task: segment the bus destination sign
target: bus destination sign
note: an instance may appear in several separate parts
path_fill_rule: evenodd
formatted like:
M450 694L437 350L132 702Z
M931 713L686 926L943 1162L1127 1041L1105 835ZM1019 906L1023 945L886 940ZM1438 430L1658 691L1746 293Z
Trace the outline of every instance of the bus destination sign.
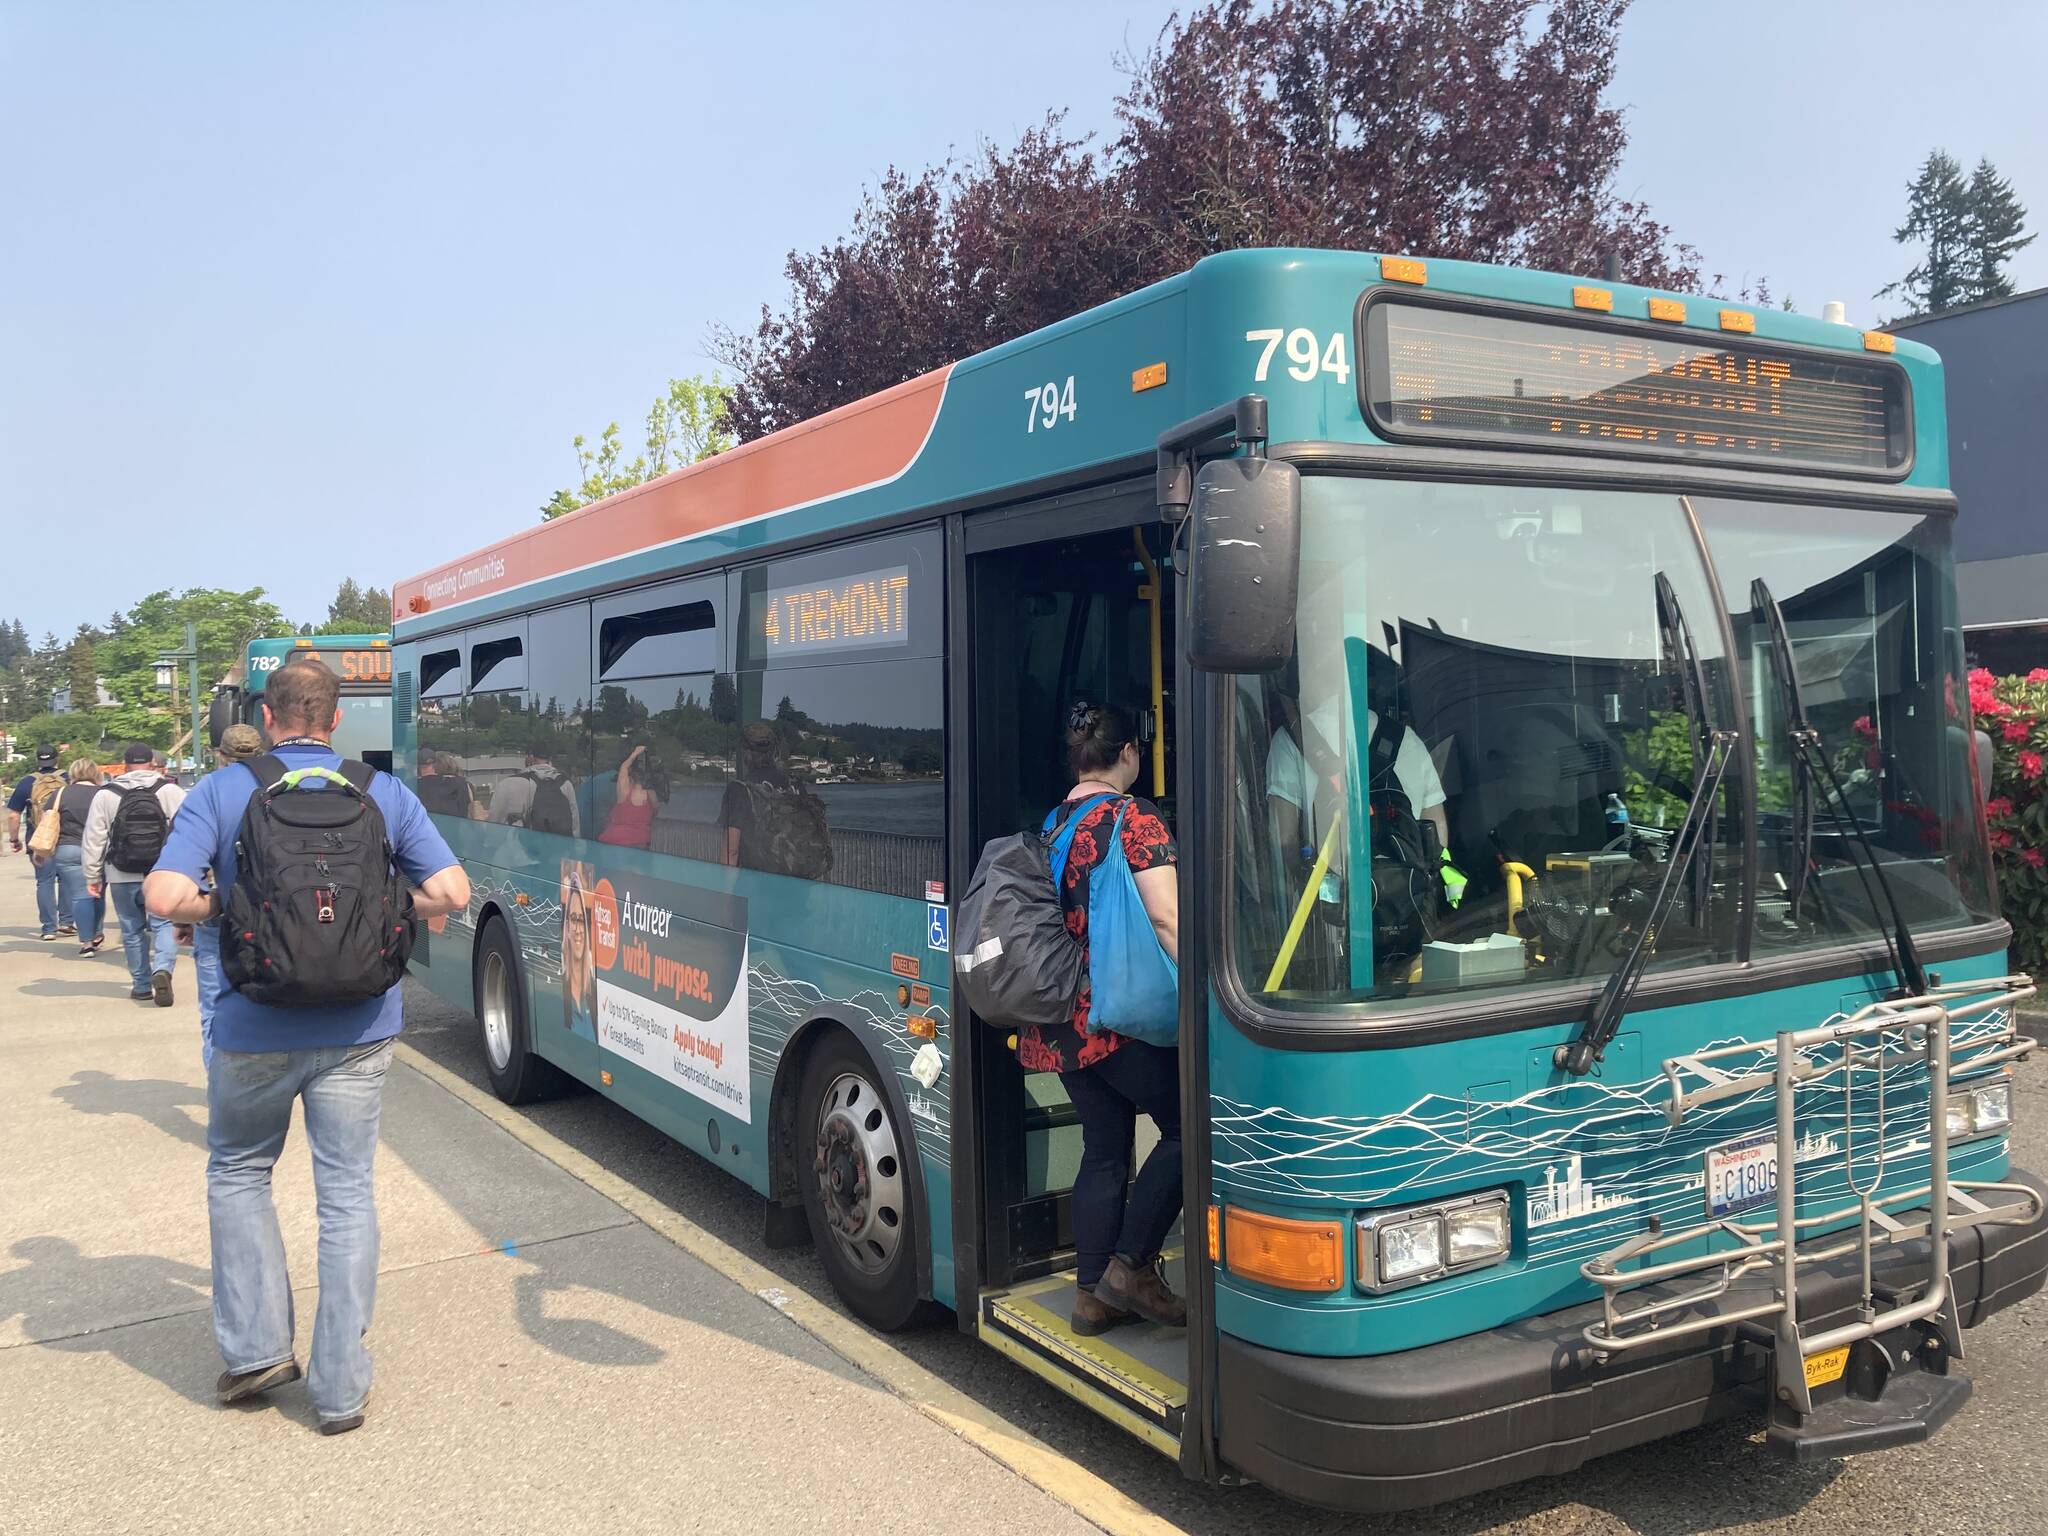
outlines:
M1904 375L1897 366L1685 331L1656 332L1557 322L1410 301L1376 300L1367 305L1364 388L1368 417L1391 435L1502 444L1887 476L1903 471L1909 457Z
M308 646L295 648L284 657L286 663L314 659L336 674L344 684L377 685L388 688L392 680L392 653L388 648L326 649Z
M899 645L908 641L909 566L902 565L847 575L822 583L770 588L759 598L756 610L765 655L771 656Z

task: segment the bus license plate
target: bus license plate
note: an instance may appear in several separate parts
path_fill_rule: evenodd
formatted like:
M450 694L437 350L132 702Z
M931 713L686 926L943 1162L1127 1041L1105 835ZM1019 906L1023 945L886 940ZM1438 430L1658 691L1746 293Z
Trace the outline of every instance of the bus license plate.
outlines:
M1712 1148L1705 1153L1705 1186L1709 1216L1724 1217L1772 1203L1776 1199L1778 1163L1774 1134L1767 1133Z

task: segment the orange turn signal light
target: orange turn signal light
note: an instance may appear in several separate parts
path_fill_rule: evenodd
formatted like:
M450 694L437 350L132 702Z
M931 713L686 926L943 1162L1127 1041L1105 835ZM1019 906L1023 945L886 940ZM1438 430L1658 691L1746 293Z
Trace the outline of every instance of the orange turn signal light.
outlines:
M1879 331L1865 331L1863 335L1863 345L1868 352L1891 354L1896 350L1896 338L1890 334Z
M1212 1203L1206 1209L1206 1233L1208 1257L1212 1263L1219 1261L1221 1253L1220 1240L1220 1207Z
M1426 263L1420 259L1401 257L1382 257L1380 264L1382 280L1421 285L1426 285L1427 277Z
M1682 301L1669 298L1652 297L1647 302L1647 311L1650 319L1667 322L1682 323L1686 320L1686 305Z
M1142 392L1162 386L1167 382L1167 364L1163 361L1134 370L1131 376L1131 387L1133 392Z
M1732 309L1721 309L1719 313L1719 327L1725 331L1747 334L1753 334L1755 330L1755 316L1749 312Z
M1342 1225L1339 1221L1303 1221L1229 1207L1223 1212L1225 1264L1231 1274L1278 1288L1306 1292L1334 1292L1342 1287L1344 1271Z

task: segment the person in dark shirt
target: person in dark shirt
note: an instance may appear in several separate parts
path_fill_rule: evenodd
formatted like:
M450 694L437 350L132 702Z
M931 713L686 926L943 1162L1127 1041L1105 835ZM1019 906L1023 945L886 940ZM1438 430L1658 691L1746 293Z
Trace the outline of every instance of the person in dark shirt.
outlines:
M104 897L92 890L84 860L84 841L91 808L104 782L104 772L93 758L83 755L69 764L67 786L59 795L53 811L59 818L59 840L53 859L60 885L60 906L76 931L82 956L94 954L103 946Z
M44 796L62 786L58 747L45 745L36 750L33 770L17 781L6 803L8 839L14 852L24 852L23 834L32 834L36 819L38 781L44 786ZM31 859L35 872L35 887L41 939L47 943L72 930L69 914L60 912L60 889L57 866L53 858Z
M1185 1302L1173 1294L1158 1267L1159 1249L1181 1210L1179 1063L1177 1047L1161 1047L1090 1026L1091 987L1086 975L1090 875L1102 860L1122 809L1121 845L1145 909L1168 954L1178 957L1177 850L1156 805L1127 795L1140 772L1140 750L1131 716L1115 706L1076 704L1069 716L1064 740L1075 785L1059 813L1062 818L1093 797L1096 803L1080 811L1059 890L1067 927L1084 949L1084 979L1068 1024L1027 1027L1020 1032L1017 1056L1026 1070L1057 1072L1081 1120L1084 1147L1072 1199L1077 1291L1072 1321L1076 1332L1092 1335L1137 1316L1168 1326L1185 1326ZM1152 1117L1160 1137L1132 1187L1130 1177L1136 1114Z

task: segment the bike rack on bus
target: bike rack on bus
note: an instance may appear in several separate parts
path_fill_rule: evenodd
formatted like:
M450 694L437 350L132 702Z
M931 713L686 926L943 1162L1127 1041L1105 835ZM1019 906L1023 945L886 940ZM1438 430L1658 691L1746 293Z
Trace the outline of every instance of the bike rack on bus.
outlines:
M1947 1103L1951 1073L1974 1074L2031 1053L2038 1042L2019 1033L2014 1005L2036 992L2028 977L1932 986L1921 996L1879 1001L1818 1027L1777 1032L1774 1038L1722 1044L1663 1063L1671 1098L1665 1109L1673 1126L1707 1105L1768 1091L1774 1096L1778 1173L1774 1219L1752 1222L1725 1217L1672 1232L1653 1220L1650 1230L1582 1265L1581 1273L1602 1289L1603 1318L1584 1330L1585 1341L1602 1356L1741 1325L1774 1325L1779 1399L1794 1414L1812 1414L1806 1370L1789 1365L1924 1321L1937 1330L1951 1358L1962 1358L1961 1342L1949 1285L1949 1236L1972 1227L2039 1220L2043 1198L2024 1184L1950 1179ZM1832 1080L1840 1082L1845 1146L1838 1165L1854 1202L1801 1217L1796 1123L1799 1093ZM1910 1072L1915 1093L1923 1063L1927 1088L1927 1182L1885 1192L1886 1090L1895 1071ZM1796 1279L1799 1269L1858 1253L1862 1284L1858 1320L1813 1334L1801 1330ZM1876 1243L1902 1244L1928 1237L1931 1269L1918 1297L1881 1310L1872 1271ZM1859 1170L1854 1097L1864 1081L1877 1097L1875 1147ZM1640 1263L1663 1251L1711 1243L1715 1251L1657 1263ZM1742 1287L1755 1301L1736 1295L1739 1280L1767 1273L1770 1281ZM1623 1297L1648 1289L1655 1292L1624 1305ZM1735 1304L1696 1311L1725 1297ZM1695 1275L1699 1284L1672 1285Z

